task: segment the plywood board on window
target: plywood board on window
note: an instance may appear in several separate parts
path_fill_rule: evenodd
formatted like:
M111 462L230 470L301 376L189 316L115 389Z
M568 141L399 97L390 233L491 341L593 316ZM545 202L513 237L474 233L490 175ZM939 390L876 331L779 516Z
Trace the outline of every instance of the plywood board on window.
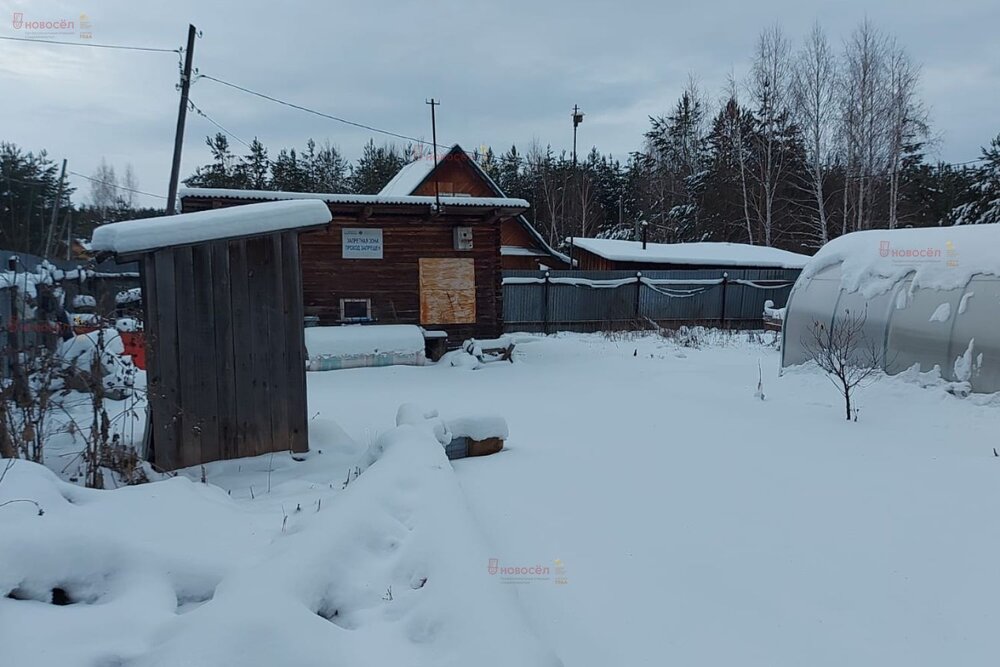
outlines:
M420 258L419 264L420 306L420 324L465 324L476 323L475 285L475 267L473 258Z

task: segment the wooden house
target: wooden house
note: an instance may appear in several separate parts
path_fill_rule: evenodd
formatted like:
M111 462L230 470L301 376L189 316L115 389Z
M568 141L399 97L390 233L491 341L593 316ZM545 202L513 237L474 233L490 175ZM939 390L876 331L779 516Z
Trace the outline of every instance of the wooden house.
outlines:
M139 261L145 310L149 410L146 457L160 469L169 470L215 461L280 451L305 452L308 448L301 273L298 237L301 232L325 226L331 213L321 201L270 202L241 208L114 223L99 227L93 237L94 250L113 253L119 261Z
M634 270L755 269L801 269L811 257L770 247L736 243L704 242L668 244L621 240L584 238L575 237L569 240L574 258L579 269L587 271Z
M395 197L409 195L463 197L506 197L504 193L496 183L457 143L435 163L430 155L405 165L380 192L381 196ZM570 261L567 256L554 250L528 221L523 215L514 215L500 220L502 269L506 270L517 269L536 270L543 268L558 270L570 268Z
M300 236L305 315L317 318L320 325L359 323L414 324L447 334L449 347L457 347L467 338L496 338L503 330L500 221L514 217L527 208L527 203L519 199L441 196L439 202L432 196L401 196L334 194L311 194L264 191L186 189L181 192L182 212L209 210L271 200L318 198L326 202L333 221L324 229Z

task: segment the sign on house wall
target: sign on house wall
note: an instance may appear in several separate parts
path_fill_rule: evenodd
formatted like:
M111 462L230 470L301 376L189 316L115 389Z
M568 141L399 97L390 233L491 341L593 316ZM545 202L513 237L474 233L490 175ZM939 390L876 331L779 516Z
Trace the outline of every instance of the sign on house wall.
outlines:
M383 230L379 228L342 228L342 236L343 258L358 259L383 259Z

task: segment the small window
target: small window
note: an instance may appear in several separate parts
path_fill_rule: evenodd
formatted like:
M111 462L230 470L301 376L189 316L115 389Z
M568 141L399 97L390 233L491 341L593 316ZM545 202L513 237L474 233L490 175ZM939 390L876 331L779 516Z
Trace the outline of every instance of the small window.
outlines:
M341 321L356 322L372 320L371 311L371 299L351 298L341 298L340 303Z

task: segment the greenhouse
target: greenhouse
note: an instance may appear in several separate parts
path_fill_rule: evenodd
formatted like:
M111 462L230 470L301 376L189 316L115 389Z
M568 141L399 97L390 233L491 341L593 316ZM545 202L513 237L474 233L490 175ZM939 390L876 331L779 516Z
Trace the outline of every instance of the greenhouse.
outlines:
M861 231L842 236L825 245L803 269L790 294L783 326L782 367L801 364L814 357L817 326L830 327L829 332L854 320L860 336L849 353L856 358L876 359L888 374L913 371L939 373L943 380L956 383L959 392L1000 392L1000 225L971 226Z

